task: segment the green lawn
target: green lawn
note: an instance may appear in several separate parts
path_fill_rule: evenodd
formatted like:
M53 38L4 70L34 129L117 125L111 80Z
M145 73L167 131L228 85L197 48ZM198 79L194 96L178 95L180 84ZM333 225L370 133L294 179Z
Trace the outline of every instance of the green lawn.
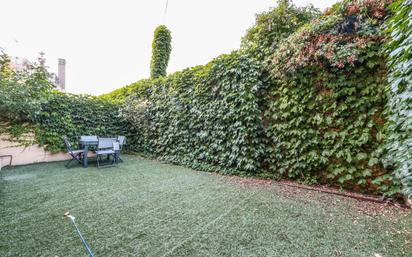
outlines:
M360 203L355 200L313 192L286 188L278 185L244 179L225 177L209 173L200 172L178 166L168 165L134 156L129 156L117 167L98 169L91 165L87 170L80 167L66 169L62 162L8 168L1 170L0 187L0 256L86 256L85 250L73 228L63 217L63 213L71 211L96 256L304 256L380 256L412 256L412 216L398 208L386 207L376 212L380 205L368 203Z

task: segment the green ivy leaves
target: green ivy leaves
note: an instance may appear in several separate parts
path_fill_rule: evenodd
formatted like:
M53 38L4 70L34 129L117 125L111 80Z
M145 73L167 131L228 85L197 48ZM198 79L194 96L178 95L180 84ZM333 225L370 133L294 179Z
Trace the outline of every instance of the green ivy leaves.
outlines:
M296 32L298 27L317 15L316 9L299 9L283 0L281 6L259 16L257 22L244 39L241 50L217 58L205 66L199 66L152 80L142 80L104 96L119 101L126 99L120 113L131 124L132 144L135 150L150 154L163 160L200 169L227 173L260 174L265 177L286 177L305 181L329 183L367 192L395 192L390 171L383 168L381 147L385 137L384 128L387 118L384 108L387 102L385 57L381 51L383 44L380 28L384 17L373 17L371 8L381 8L381 5L359 2L366 5L360 8L357 30L350 34L340 31L348 16L348 0L335 6L332 12L305 25Z
M268 99L271 103L267 112L269 142L274 146L268 157L269 167L275 172L279 171L294 179L317 176L323 180L343 186L371 192L377 191L373 184L379 185L381 192L388 190L388 179L370 181L371 176L377 178L388 172L382 167L381 145L385 122L387 118L384 112L384 106L387 100L384 91L386 86L385 67L385 58L381 51L383 44L377 35L381 35L380 26L384 19L379 18L372 24L359 16L358 21L360 25L357 31L349 35L339 32L342 23L347 17L347 3L343 3L338 10L301 29L284 41L269 59L268 68L274 83ZM367 3L364 7L369 12ZM369 38L364 35L372 33Z
M36 132L36 141L48 150L52 152L57 152L65 149L62 139L66 135L75 146L78 142L79 136L84 135L95 135L108 137L112 136L123 135L127 132L127 125L119 116L119 106L108 101L89 96L67 94L59 92L51 92L48 96L47 101L42 104L40 113L33 122L39 125L41 129Z
M388 108L390 111L390 116L387 128L387 145L386 164L394 168L394 173L396 178L396 182L402 185L403 193L412 198L412 64L412 43L411 39L412 35L412 0L405 0L403 1L395 1L391 6L391 10L393 14L386 22L387 29L390 39L386 47L389 54L389 60L388 65L389 69L387 93L389 98Z
M219 170L225 172L255 172L261 169L261 161L263 153L262 139L263 127L256 93L260 90L262 83L259 78L261 71L261 64L246 53L234 52L229 55L223 55L207 65L185 70L166 77L148 82L143 88L150 89L150 93L143 90L126 100L125 106L122 110L122 115L132 122L136 137L134 146L136 150L145 151L164 160L207 170ZM133 118L138 115L144 119L138 121ZM142 110L142 102L147 103Z

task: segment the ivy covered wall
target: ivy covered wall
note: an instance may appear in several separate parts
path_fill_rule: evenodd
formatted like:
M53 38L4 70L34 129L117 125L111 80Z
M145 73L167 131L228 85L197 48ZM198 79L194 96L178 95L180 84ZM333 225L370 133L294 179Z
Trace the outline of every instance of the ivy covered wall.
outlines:
M387 101L385 93L386 81L386 59L381 50L384 42L384 36L381 27L386 13L387 3L383 1L348 1L336 5L323 16L306 25L283 42L273 54L268 65L274 86L268 95L269 108L265 112L270 151L267 160L270 170L281 173L290 178L313 181L319 181L337 184L357 190L386 192L396 190L392 185L392 174L382 166L382 146L384 138L384 125L387 119L383 109Z
M65 149L62 137L66 136L72 141L73 145L77 145L79 135L86 135L113 136L121 134L127 134L127 124L119 116L119 106L111 101L90 96L68 94L57 91L51 83L51 76L41 64L31 64L24 70L15 70L11 68L8 56L3 53L0 57L0 134L7 134L10 139L25 145L37 144L52 152L57 152Z
M119 106L111 102L94 97L85 95L75 95L54 91L48 95L47 100L41 106L40 111L33 121L37 126L35 138L39 145L44 146L46 150L53 152L57 152L65 149L61 136L67 136L74 146L78 144L79 136L84 135L96 135L106 137L114 137L118 135L127 135L127 124L119 116Z
M387 50L389 54L389 60L388 64L389 70L389 84L387 92L389 97L388 108L390 113L387 131L388 135L387 142L386 164L390 167L394 167L396 180L401 184L403 192L412 199L412 21L412 0L405 0L403 1L395 1L391 6L391 10L393 14L387 21L386 26L389 39L387 46Z
M385 91L387 84L386 56L381 51L386 41L381 27L388 12L389 1L375 0L371 1L345 1L334 6L318 19L318 12L311 8L297 8L288 1L281 1L278 7L259 16L256 25L249 30L243 41L241 50L219 57L207 65L188 69L157 80L141 81L105 96L117 100L127 99L121 114L133 124L137 139L134 149L146 152L160 159L201 169L237 173L245 173L268 177L287 177L310 183L329 183L360 191L392 194L398 192L397 184L393 182L393 175L390 167L385 169L383 165L383 145L385 138L384 127L388 118L384 110L387 102Z
M260 171L261 160L263 155L263 126L258 103L258 92L261 88L262 84L259 79L261 66L252 57L240 51L236 51L228 55L221 56L205 66L200 66L182 71L158 80L148 81L144 85L140 84L140 91L131 98L127 99L121 113L133 126L135 137L133 147L138 151L144 151L166 161L190 166L198 169L226 172L247 172L252 173Z

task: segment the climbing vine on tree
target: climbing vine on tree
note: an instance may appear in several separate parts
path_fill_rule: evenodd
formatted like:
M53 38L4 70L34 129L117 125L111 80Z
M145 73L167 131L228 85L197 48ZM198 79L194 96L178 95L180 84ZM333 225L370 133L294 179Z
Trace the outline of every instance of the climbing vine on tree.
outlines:
M152 79L158 78L167 74L167 69L170 56L172 48L171 45L171 39L172 39L170 30L164 25L160 25L155 29L153 42L152 45L152 56L150 68L151 74Z

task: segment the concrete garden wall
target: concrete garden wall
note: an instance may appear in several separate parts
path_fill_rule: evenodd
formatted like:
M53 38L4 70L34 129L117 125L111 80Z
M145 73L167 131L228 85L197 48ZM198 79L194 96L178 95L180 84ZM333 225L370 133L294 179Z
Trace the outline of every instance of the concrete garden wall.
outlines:
M68 154L63 152L59 153L53 154L44 150L45 149L37 145L33 145L25 147L20 145L16 142L12 142L8 140L4 137L0 137L0 155L12 155L13 157L12 166L19 165L29 164L43 162L59 161L63 160L67 160L71 157ZM0 158L0 167L8 165L9 161L9 158Z

